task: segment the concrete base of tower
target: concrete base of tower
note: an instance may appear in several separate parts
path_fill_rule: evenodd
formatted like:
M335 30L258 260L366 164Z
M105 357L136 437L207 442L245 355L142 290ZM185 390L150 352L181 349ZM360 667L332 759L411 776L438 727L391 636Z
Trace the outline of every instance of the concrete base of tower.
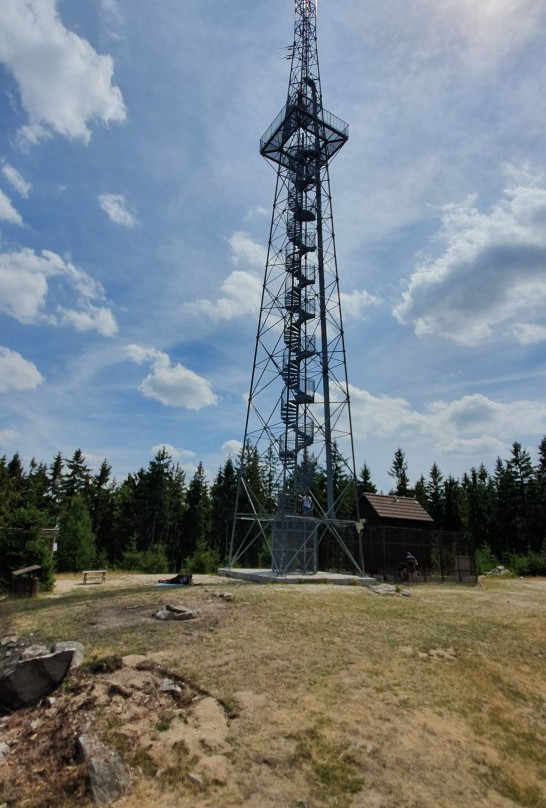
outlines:
M291 572L281 575L270 569L261 569L221 568L217 570L217 574L228 578L255 583L305 584L311 583L360 586L372 586L377 584L377 580L372 577L341 573L319 571L305 574L296 572Z

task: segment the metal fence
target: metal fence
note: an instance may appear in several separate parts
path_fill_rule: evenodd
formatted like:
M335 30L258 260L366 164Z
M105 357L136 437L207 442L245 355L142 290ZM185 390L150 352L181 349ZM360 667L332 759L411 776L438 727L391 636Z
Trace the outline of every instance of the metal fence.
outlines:
M344 535L344 540L354 557L363 567L367 573L385 581L394 581L399 577L406 553L409 550L418 560L420 577L425 581L434 582L449 582L472 583L477 579L474 547L471 539L465 534L445 531L366 525L360 542L357 533ZM319 569L351 573L350 563L339 547L329 538L323 538L319 548Z

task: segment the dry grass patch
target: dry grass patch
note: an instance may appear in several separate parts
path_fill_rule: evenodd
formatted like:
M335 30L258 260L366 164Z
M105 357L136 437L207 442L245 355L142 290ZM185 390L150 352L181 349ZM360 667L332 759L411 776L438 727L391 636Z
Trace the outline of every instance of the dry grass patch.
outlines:
M372 597L362 588L315 585L290 586L226 583L224 587L236 596L231 603L214 596L218 583L177 590L96 587L34 602L4 604L12 633L37 632L48 640L77 639L85 644L87 658L108 653L139 654L186 679L197 693L213 695L227 716L226 734L218 748L207 748L194 733L182 738L177 717L153 716L154 748L164 750L166 761L150 756L156 773L148 772L145 747L140 762L121 750L138 775L126 805L207 808L219 805L258 808L464 808L470 805L497 808L544 806L544 681L546 580L487 581L476 587L416 586L411 597ZM201 614L196 621L165 623L153 619L153 611L166 602L180 603ZM161 782L161 794L150 791L150 778ZM119 727L104 728L107 734L120 737Z

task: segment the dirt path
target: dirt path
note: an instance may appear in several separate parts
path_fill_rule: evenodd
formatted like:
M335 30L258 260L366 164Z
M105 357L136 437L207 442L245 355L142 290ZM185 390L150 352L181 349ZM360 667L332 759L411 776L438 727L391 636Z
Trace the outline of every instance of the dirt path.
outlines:
M152 586L160 580L168 578L170 574L145 574L125 572L108 572L104 583L91 583L83 584L81 573L77 574L61 573L56 576L54 591L49 596L62 595L75 590L82 591L92 591L99 588L108 589L113 589L125 587L144 587ZM197 574L193 576L193 584L198 585L208 584L213 585L220 585L228 583L227 578L211 575L201 575ZM173 592L178 591L173 588Z

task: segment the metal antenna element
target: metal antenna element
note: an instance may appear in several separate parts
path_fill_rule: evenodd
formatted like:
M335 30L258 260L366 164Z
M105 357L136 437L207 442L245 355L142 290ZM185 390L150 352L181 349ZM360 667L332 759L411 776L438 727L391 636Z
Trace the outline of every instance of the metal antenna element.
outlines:
M317 572L320 546L325 537L333 537L357 572L364 575L362 561L357 562L346 541L347 530L353 531L356 517L356 487L353 442L330 191L329 162L348 139L348 125L323 108L316 39L316 0L295 0L295 23L287 101L261 139L259 152L276 167L277 177L246 421L228 566L254 565L268 552L272 570L281 575L294 571ZM342 502L352 519L337 518Z

